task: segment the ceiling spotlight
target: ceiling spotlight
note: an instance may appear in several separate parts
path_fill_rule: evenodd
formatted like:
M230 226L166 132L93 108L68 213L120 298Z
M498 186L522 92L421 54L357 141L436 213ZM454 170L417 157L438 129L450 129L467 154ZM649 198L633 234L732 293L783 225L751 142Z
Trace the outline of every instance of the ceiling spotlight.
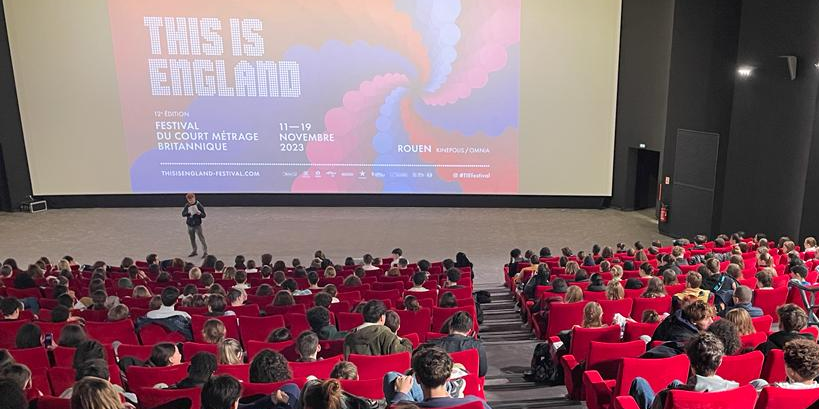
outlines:
M739 76L747 78L748 77L752 74L753 68L749 66L741 66L737 69L737 74L738 72Z

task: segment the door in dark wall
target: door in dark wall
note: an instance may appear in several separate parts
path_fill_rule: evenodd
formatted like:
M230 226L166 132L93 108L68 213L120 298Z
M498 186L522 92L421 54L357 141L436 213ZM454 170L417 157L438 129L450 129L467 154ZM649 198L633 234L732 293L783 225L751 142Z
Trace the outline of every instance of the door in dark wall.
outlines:
M673 236L691 237L697 234L703 234L711 236L717 159L720 135L716 133L678 129L674 154L674 171L671 176L671 190L670 201L667 195L663 200L668 207L668 221L660 224L660 231Z
M651 150L630 148L635 154L636 160L634 202L634 210L638 210L655 207L658 190L658 180L660 157L660 152Z

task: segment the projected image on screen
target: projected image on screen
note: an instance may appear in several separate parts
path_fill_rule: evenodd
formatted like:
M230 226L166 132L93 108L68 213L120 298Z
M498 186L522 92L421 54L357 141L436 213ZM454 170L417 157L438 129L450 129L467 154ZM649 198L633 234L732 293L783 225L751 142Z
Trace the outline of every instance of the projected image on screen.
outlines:
M200 1L148 2L141 0L108 0L126 145L133 192L310 192L333 193L518 193L520 0L376 0Z

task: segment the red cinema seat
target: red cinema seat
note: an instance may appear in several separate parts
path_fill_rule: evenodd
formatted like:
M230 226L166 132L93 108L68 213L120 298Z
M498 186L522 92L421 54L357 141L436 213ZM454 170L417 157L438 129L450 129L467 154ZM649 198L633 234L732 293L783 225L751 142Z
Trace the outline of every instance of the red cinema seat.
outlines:
M177 332L173 332L158 324L149 324L140 328L138 335L141 340L143 345L153 345L162 342L174 342L174 343L187 341L183 335Z
M570 329L575 325L581 325L583 318L583 310L585 306L586 302L566 303L551 303L548 322L545 335L547 337L556 336L560 331ZM537 334L541 336L544 334Z
M359 379L382 379L386 372L394 371L404 373L410 366L410 360L411 356L409 352L404 352L395 354L376 356L350 354L347 360L351 362L357 366L359 375Z
M398 310L397 312L401 320L401 325L398 331L398 336L404 336L411 333L415 333L419 335L420 341L424 342L426 339L426 333L430 331L432 319L431 310L425 308L418 311L414 311Z
M135 345L140 343L137 338L133 322L127 319L122 321L112 322L87 322L85 328L87 334L89 338L94 339L104 344L112 344L115 340L127 344L133 344Z
M643 341L636 341L608 343L591 341L588 357L585 363L585 370L594 370L598 372L603 379L615 379L619 371L623 358L637 358L645 352L646 347Z
M260 313L260 306L257 304L245 304L247 305L234 306L228 306L227 309L229 311L234 311L235 314L240 317L240 322L243 317L259 317Z
M468 287L462 288L443 288L438 291L438 296L439 300L445 293L450 292L454 295L456 299L465 299L472 298L472 288Z
M477 315L475 306L473 305L453 307L454 308L448 308L432 307L432 320L431 327L432 331L440 331L446 320L458 312L466 312L472 317L473 323L473 331L478 332L478 325L476 317Z
M759 395L755 408L758 409L783 409L806 408L819 399L819 389L809 389L797 390L781 388L773 386L769 386L762 389Z
M136 358L142 361L146 361L150 357L153 345L142 345L120 344L116 351L117 356L121 358L124 357L131 357Z
M352 380L347 380L343 379L340 380L342 388L344 391L354 395L370 399L384 399L382 379Z
M753 349L767 340L767 334L764 332L756 332L751 334L747 335L741 337L742 348L748 348Z
M751 318L754 327L757 332L761 332L767 335L771 330L772 323L774 322L773 317L769 315L764 315L760 317Z
M34 347L36 348L16 349L8 350L16 362L26 365L29 369L42 368L49 368L50 366L48 355L46 349L43 347Z
M141 408L146 409L153 409L179 399L186 399L190 401L190 405L174 405L174 408L183 408L198 409L201 405L201 388L175 389L139 388L136 392Z
M174 384L187 377L187 369L189 364L184 364L166 367L145 367L131 366L127 368L126 373L128 381L128 385L130 390L134 391L140 388L150 388L159 383L164 383L168 385Z
M641 297L633 298L634 302L631 315L632 318L639 322L642 318L643 311L650 309L657 311L657 313L661 315L664 313L670 312L672 300L670 296L655 298L645 298Z
M191 325L195 342L204 342L202 330L206 321L210 319L218 319L224 323L226 330L226 337L241 340L240 335L238 321L236 316L229 316L209 317L207 316L191 315Z
M42 334L47 334L52 333L55 345L59 337L60 333L63 327L69 324L66 322L59 322L55 323L49 322L43 322L41 321L36 323L41 330ZM41 317L42 320L42 314Z
M605 291L587 291L584 289L583 293L583 297L584 301L592 301L599 302L607 299ZM585 282L586 286L589 284Z
M785 369L784 355L783 350L777 349L772 349L766 355L761 373L761 377L767 381L770 385L776 382L785 382L787 379L787 375Z
M788 291L788 286L771 289L754 289L753 305L762 309L764 314L771 316L773 318L773 322L778 322L779 319L776 313L776 308L786 303Z
M350 312L352 308L350 302L346 301L340 301L336 303L331 303L328 309L332 313L337 314L342 312L346 313Z
M209 353L214 355L218 355L218 348L216 344L186 342L182 344L182 353L185 361L189 361L194 355L200 352L204 352Z
M585 362L588 358L591 342L595 341L607 343L617 343L620 339L620 326L609 326L600 328L574 328L572 331L572 339L569 353L560 360L564 371L564 379L570 399L575 400L579 400L581 396L582 374L573 363L578 363Z
M56 397L48 396L43 396L38 399L36 405L38 409L70 409L71 407L70 399L65 399Z
M303 314L306 312L306 308L305 304L293 304L295 305L280 306L268 305L264 307L267 316L278 315L283 315L287 313L299 313Z
M480 362L478 350L473 348L461 351L449 353L450 356L453 362L462 364L468 373L477 374L479 373L480 366Z
M247 382L242 384L242 398L248 397L263 396L269 395L279 389L284 385L290 383L294 383L301 389L307 380L304 378L295 378L279 382L267 383L251 383Z
M319 357L326 359L326 358L333 357L337 355L343 355L343 349L344 339L326 340L322 340L319 342L322 348L322 349L319 353Z
M270 343L255 341L249 341L245 346L248 359L252 359L256 354L265 349L268 349L282 353L288 360L294 361L298 359L298 355L295 350L293 340L283 341L285 342Z
M603 311L602 323L607 324L611 324L613 320L614 315L619 313L621 315L626 318L630 317L633 306L633 299L627 298L619 300L602 300L598 301Z
M362 296L361 291L355 290L346 291L342 291L341 287L338 288L339 291L336 297L341 301L346 301L353 305L357 304L363 300Z
M324 379L329 378L331 372L336 363L341 362L343 358L342 354L329 358L312 362L290 362L289 365L293 373L293 378L306 378L309 376L314 376L320 379Z
M583 377L583 387L586 393L588 409L610 408L613 403L615 397L628 394L629 389L634 378L639 376L645 378L655 392L662 390L673 380L686 380L689 372L689 362L686 355L678 355L670 358L655 359L623 358L618 374L614 380L604 380L596 370L585 371Z
M72 310L71 315L74 316L78 316L82 318L87 322L92 322L99 323L106 322L107 318L107 310L93 310L88 309L79 311L75 310Z
M460 405L452 406L447 407L442 409L482 409L486 406L484 406L484 402L479 400L475 400L477 401L471 401Z
M349 331L364 323L362 314L358 313L346 312L348 313L340 313L336 316L338 324L338 331ZM403 325L403 319L402 321L402 327Z
M239 328L242 340L246 344L249 340L265 342L269 334L275 329L285 327L285 323L284 316L280 315L272 315L274 316L256 317L240 317L240 323Z
M38 299L42 297L42 294L39 288L18 289L11 287L6 287L7 296L11 297L15 297L19 299L30 298L36 298Z
M737 382L744 385L755 379L759 379L762 370L764 359L764 355L759 351L753 351L740 355L724 356L721 364L716 373L723 378Z
M55 367L47 369L47 378L53 392L57 397L64 391L72 386L75 381L75 370L71 367ZM108 366L111 383L122 385L119 367L114 364L109 364Z
M232 376L242 382L249 382L249 372L250 364L236 364L234 365L218 365L215 374L227 374Z
M717 392L699 392L680 390L672 390L668 395L666 399L665 409L753 409L757 399L757 393L753 386L749 385L745 385L734 389Z
M16 335L20 327L25 324L29 322L28 320L11 320L9 321L0 321L0 348L11 349L15 348L16 344Z
M645 335L652 337L659 323L649 323L631 322L627 322L625 326L623 337L623 341L629 341L638 340L640 336Z

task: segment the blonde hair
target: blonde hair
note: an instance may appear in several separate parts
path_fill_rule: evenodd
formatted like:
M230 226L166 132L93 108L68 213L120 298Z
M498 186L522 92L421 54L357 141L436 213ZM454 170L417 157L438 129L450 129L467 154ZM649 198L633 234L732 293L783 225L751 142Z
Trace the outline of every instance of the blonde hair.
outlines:
M324 277L327 278L332 278L336 277L337 274L336 269L332 266L327 266L324 271Z
M215 318L207 320L203 326L202 330L202 334L204 342L210 344L217 344L221 342L225 339L226 333L226 328L223 322Z
M193 280L197 280L201 279L202 273L201 269L198 267L194 267L189 271L188 275L189 279Z
M613 279L617 279L618 280L622 278L623 274L623 269L621 265L615 265L617 264L613 265L612 264L611 271Z
M234 365L243 363L243 352L240 342L231 338L227 338L218 344L217 355L218 363L222 365Z
M70 263L66 260L64 259L60 259L57 264L58 270L62 271L66 270L71 271Z
M585 305L583 311L583 317L582 328L598 328L603 326L602 321L602 316L603 312L602 308L599 303L592 301Z
M139 286L134 287L132 293L132 297L135 298L148 298L152 297L152 295L150 291L146 286L142 285L137 285Z
M745 309L739 308L735 308L728 311L725 315L725 319L735 324L738 332L740 336L750 335L756 332L756 331L749 313Z
M606 288L606 300L620 300L624 298L625 294L624 289L619 280L611 280L608 284Z
M564 299L564 302L567 303L579 302L583 300L583 291L579 286L573 285L567 288Z
M580 268L579 264L575 261L568 261L565 267L564 274L568 274L575 275L580 269Z
M87 376L74 383L72 390L71 403L71 408L94 409L122 409L123 405L120 401L119 395L114 389L112 385L109 381L100 378Z

